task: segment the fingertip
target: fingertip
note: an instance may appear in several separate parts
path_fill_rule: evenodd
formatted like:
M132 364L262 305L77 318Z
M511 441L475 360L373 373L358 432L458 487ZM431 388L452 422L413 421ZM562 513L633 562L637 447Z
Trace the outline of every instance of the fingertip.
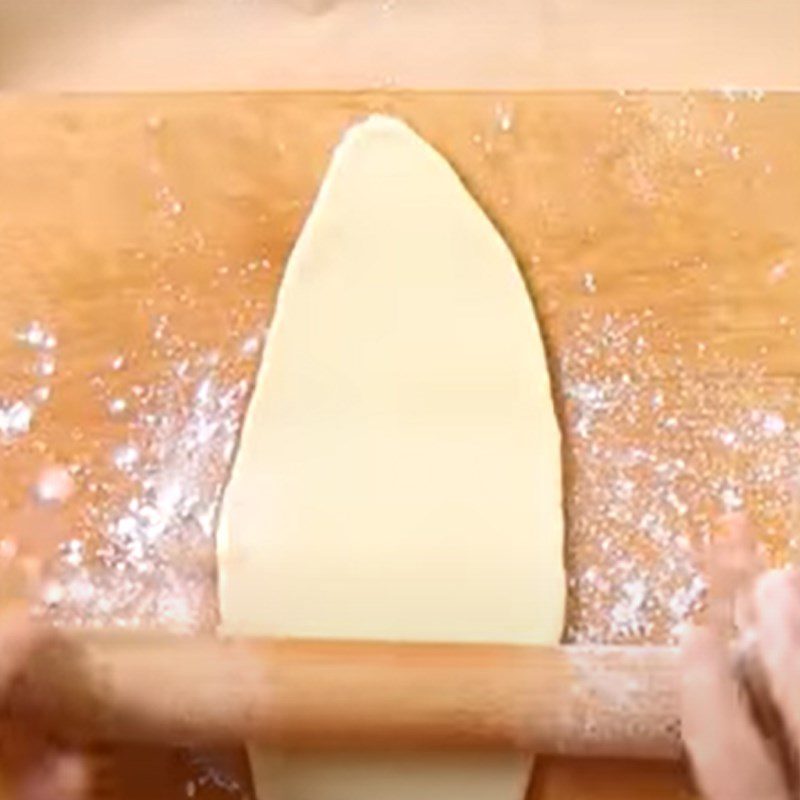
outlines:
M710 543L712 551L726 553L745 559L749 559L756 544L756 537L754 536L749 516L743 511L727 512L717 517L712 526L712 533Z
M764 621L779 619L783 614L790 613L797 609L800 604L800 577L795 570L769 570L758 577L754 589L754 603L759 620Z
M34 647L40 639L41 632L38 626L32 621L26 607L16 606L0 610L0 692L6 686L16 672L29 656Z
M78 754L70 753L50 753L42 763L38 764L22 783L21 796L23 800L51 800L55 798L62 800L80 800L86 797L89 789L89 777L85 759Z
M720 514L715 521L715 534L740 534L746 530L749 524L749 518L746 512L742 511L727 511Z
M54 782L59 788L60 796L70 800L84 797L88 793L89 783L89 773L86 759L79 754L71 753L65 753L58 756L54 774Z

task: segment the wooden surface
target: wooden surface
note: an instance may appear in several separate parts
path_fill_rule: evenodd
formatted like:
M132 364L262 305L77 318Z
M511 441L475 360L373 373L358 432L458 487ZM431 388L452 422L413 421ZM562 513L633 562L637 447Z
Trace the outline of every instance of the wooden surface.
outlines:
M712 343L719 353L748 363L759 360L764 386L796 386L800 353L791 323L797 315L800 200L800 102L790 95L771 95L764 99L708 95L290 94L2 98L0 104L3 144L0 150L0 399L22 397L42 381L31 373L32 357L13 334L38 319L59 338L52 396L34 415L30 433L0 444L0 536L16 543L22 556L49 559L60 539L102 540L103 509L126 498L130 480L110 463L113 447L135 435L141 416L108 414L108 399L123 395L156 414L161 394L148 388L169 386L178 357L220 349L224 361L247 334L268 322L284 262L340 133L348 123L374 109L400 115L447 155L507 238L532 287L553 367L569 341L577 309L620 314L648 311L688 343ZM531 793L536 800L670 800L692 796L686 776L675 766L540 759ZM232 796L226 789L198 782L196 760L184 753L138 750L101 759L106 795L125 799L185 797L189 783L200 798ZM30 502L30 488L42 466L53 461L78 467L76 495L62 508L41 510ZM207 628L214 623L213 591L208 590L192 623ZM250 378L256 361L229 358L231 375ZM158 605L135 619L159 623ZM241 777L241 758L224 755L223 759ZM108 365L123 353L126 367L116 372ZM596 279L597 292L586 292L586 272ZM168 323L168 344L153 332ZM567 458L567 490L576 466ZM173 406L191 401L167 394ZM273 267L249 268L267 258Z

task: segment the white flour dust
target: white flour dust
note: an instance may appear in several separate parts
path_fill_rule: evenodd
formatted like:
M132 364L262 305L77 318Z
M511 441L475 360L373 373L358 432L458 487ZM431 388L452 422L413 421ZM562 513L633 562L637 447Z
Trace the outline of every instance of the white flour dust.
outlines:
M212 351L182 357L171 363L170 373L147 385L133 387L135 402L127 424L128 437L112 446L108 455L111 468L122 474L124 491L111 490L88 475L80 476L96 497L88 508L88 525L97 535L90 541L71 540L62 545L60 558L50 565L48 582L50 596L42 598L50 618L63 623L121 627L160 626L176 630L210 629L215 623L215 525L222 489L230 468L250 386L249 380L231 376L230 359L241 358ZM251 334L246 350L252 360L264 337ZM98 381L97 390L103 396L104 386ZM119 357L111 365L118 370Z
M30 356L28 368L25 375L14 376L16 387L7 393L0 388L0 444L11 442L25 435L30 431L37 413L41 406L49 400L52 392L49 379L55 374L57 365L55 351L58 343L56 335L36 319L14 334L19 346L30 352Z
M793 546L790 534L800 460L800 434L792 385L768 376L762 367L722 357L706 344L685 344L649 312L635 315L584 312L578 316L559 358L559 381L565 402L565 423L572 479L568 492L567 560L570 585L570 608L567 633L570 641L600 643L674 640L678 626L704 604L706 583L698 568L698 553L707 540L713 518L721 511L745 508L759 521L761 539L775 560L781 560Z

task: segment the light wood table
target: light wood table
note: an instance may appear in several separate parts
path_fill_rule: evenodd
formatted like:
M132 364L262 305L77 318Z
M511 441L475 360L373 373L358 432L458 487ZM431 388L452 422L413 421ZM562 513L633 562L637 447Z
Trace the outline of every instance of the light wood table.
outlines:
M686 342L707 342L724 357L762 364L764 385L797 387L800 351L791 323L799 313L800 103L794 96L734 97L716 95L276 93L139 96L7 97L0 100L0 265L0 401L26 397L39 385L52 388L31 419L31 431L0 444L0 537L16 543L22 555L50 558L60 541L73 537L102 541L103 508L125 496L131 482L111 461L113 449L136 434L138 405L157 415L160 394L182 355L220 350L232 379L250 379L257 359L230 356L242 339L268 322L285 260L341 132L349 123L373 110L403 116L447 156L506 236L532 288L553 365L570 338L575 312L637 314L647 309ZM693 797L686 774L676 765L540 760L531 797L541 800L627 800ZM106 797L180 798L199 771L182 752L138 750L104 755L97 762ZM30 502L29 489L45 463L79 465L76 495L62 508L43 510ZM55 373L50 377L45 355L14 338L34 320L54 333ZM214 625L214 585L205 593L197 625ZM223 788L194 783L196 797L230 797ZM126 396L129 410L110 414L108 402ZM243 775L241 754L231 756L234 774ZM165 392L172 406L193 401ZM125 366L115 371L113 358L124 354ZM576 467L567 459L567 486ZM589 271L598 291L586 288Z

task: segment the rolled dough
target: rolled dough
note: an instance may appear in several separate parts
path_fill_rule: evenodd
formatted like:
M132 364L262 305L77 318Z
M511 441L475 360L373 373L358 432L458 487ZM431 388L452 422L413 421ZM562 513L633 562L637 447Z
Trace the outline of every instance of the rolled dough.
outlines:
M224 497L219 539L221 623L226 632L259 635L555 644L561 635L564 606L560 440L543 349L531 301L509 248L443 158L399 120L375 116L351 128L338 146L314 207L290 257L232 475ZM519 800L524 794L531 761L523 755L315 755L250 752L259 798L306 800Z

